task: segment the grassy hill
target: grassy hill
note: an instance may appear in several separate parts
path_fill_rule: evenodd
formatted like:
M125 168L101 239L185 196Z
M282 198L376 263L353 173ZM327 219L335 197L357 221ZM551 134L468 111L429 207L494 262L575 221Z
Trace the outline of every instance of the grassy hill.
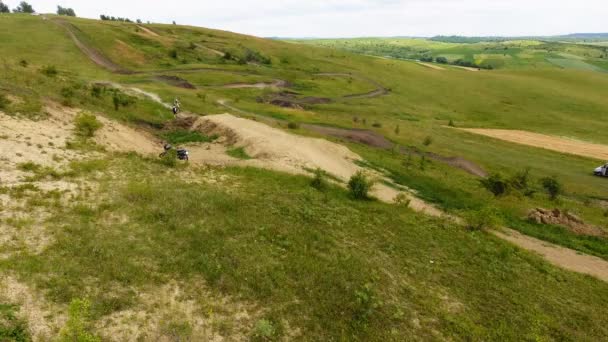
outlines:
M30 144L33 149L58 151L51 166L29 163L2 149L9 161L19 158L18 170L0 169L0 232L8 238L0 241L0 341L70 337L78 329L106 339L227 340L602 340L608 335L606 314L608 284L592 277L565 271L484 231L471 231L450 220L429 217L401 206L353 199L344 188L332 184L324 192L311 187L307 177L252 168L176 165L123 150L109 152L76 134L66 147ZM231 112L266 122L292 133L337 141L365 158L365 167L415 191L418 196L452 214L467 217L490 210L503 224L530 235L608 260L608 238L575 233L563 227L531 223L523 218L532 207L567 209L605 232L608 181L589 175L602 161L505 142L460 131L458 127L519 129L607 145L608 75L593 68L559 67L561 58L604 68L599 54L603 47L539 42L479 43L471 46L427 41L394 39L321 42L322 47L263 39L228 32L173 25L125 23L13 14L0 16L0 111L23 122L23 127L51 120L48 107L54 104L90 112L153 137L184 137L168 109L149 95L169 104L178 96L185 111L201 115ZM410 61L376 58L351 52L385 55L384 49L457 57L496 59L502 46L504 69L476 72L454 68L434 69ZM480 178L447 161L459 157L491 173L499 172L508 178L529 167L531 193L515 192L496 198L480 185ZM392 147L385 148L325 134L318 127L365 130L385 138ZM565 186L559 201L550 201L538 180L553 175ZM19 131L0 136L0 141L22 141ZM132 87L150 94L142 96L126 91ZM186 139L205 141L213 138L188 135Z

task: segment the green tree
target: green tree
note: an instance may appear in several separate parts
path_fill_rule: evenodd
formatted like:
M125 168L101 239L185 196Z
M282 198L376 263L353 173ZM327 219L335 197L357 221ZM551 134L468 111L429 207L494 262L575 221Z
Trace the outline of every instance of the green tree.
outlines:
M35 11L33 7L28 3L24 1L22 1L19 5L19 6L12 11L15 13L35 13Z
M57 9L57 14L60 15L76 17L75 11L71 8L65 8L61 6L58 6Z
M0 2L0 13L10 13L10 10L8 6L1 1Z

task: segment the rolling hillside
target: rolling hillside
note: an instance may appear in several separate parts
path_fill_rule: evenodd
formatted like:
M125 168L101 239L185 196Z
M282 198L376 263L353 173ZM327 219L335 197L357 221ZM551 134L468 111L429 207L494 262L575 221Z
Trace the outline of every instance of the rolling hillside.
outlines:
M263 39L234 33L187 26L114 22L41 15L1 14L0 19L0 150L3 162L0 168L0 340L135 340L378 341L435 340L602 340L608 336L608 283L605 271L608 259L608 181L591 175L607 148L608 80L600 46L531 42L479 43L469 47L448 43L401 39L313 42L322 46ZM386 50L504 60L504 67L479 71L385 58ZM556 209L578 219L576 226L527 220L532 208ZM348 185L359 170L377 182L369 192L375 198L358 199ZM189 163L158 156L167 142L190 150ZM495 196L480 184L497 176L510 191ZM555 178L563 188L556 200L549 197L543 177ZM534 252L539 244L565 262ZM174 117L170 109L177 97L183 112ZM499 135L495 129L509 130L516 137Z

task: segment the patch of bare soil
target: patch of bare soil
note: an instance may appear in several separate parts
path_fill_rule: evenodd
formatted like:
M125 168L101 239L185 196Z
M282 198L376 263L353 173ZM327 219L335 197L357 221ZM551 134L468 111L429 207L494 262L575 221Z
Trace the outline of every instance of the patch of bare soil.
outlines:
M78 37L77 33L79 30L78 28L62 19L52 19L53 22L57 24L66 29L67 32L79 49L96 64L114 73L125 74L132 74L131 71L117 64L112 61L101 52L85 43Z
M385 88L382 84L368 77L356 74L348 73L319 73L315 76L328 76L349 77L361 80L369 83L376 87L376 89L366 93L354 94L346 95L341 98L345 99L349 99L370 98L382 96L390 93L389 89Z
M236 83L226 84L219 87L227 89L252 88L258 89L275 88L285 88L290 86L289 82L282 80L276 80L272 82L249 83Z
M505 228L502 232L496 231L492 231L493 234L518 246L526 250L537 253L551 263L568 270L593 276L604 281L608 282L608 261L593 256L582 254L576 251L549 243L529 236L524 235L516 231Z
M259 122L240 118L227 114L201 117L192 128L209 135L216 134L225 137L223 143L227 146L242 147L252 159L239 162L240 165L246 165L282 171L297 174L309 174L310 170L320 168L345 183L358 171L368 172L370 176L379 180L372 190L372 195L385 202L393 203L399 194L405 194L410 200L410 208L436 216L444 216L441 211L415 197L409 189L387 186L381 181L386 181L382 175L365 169L357 165L356 161L362 161L361 157L354 153L344 146L322 139L309 138L295 135Z
M302 127L317 133L354 142L361 143L372 147L388 149L392 148L394 144L388 140L382 135L370 130L356 129L347 129L325 126L305 124Z
M461 130L472 133L486 136L506 141L560 152L603 160L608 160L608 145L597 144L571 139L547 135L525 131L517 130L491 129L458 128Z
M554 225L562 226L576 234L592 236L605 236L608 234L604 230L598 227L586 224L581 218L567 211L563 211L556 209L551 210L540 208L532 209L528 214L528 219L539 224Z
M63 312L49 303L42 295L27 285L20 282L15 278L5 275L0 275L0 297L9 303L19 305L18 315L27 323L28 331L33 341L52 341L57 335L62 326L65 324L66 318Z
M272 94L264 97L260 97L256 100L261 103L265 103L285 108L300 109L304 109L307 105L322 104L330 103L333 101L329 98L311 97L297 97L298 93L293 92L289 91L283 91L278 93Z
M141 25L137 25L138 28L142 31L148 35L149 35L153 37L160 37L157 33Z
M429 68L437 70L445 70L445 68L439 66L434 64L422 62L417 62L417 64L424 66L428 68Z
M187 284L173 281L165 285L139 294L139 304L135 308L114 313L104 318L97 327L102 337L108 340L123 341L137 341L141 340L154 341L244 341L248 339L255 323L259 319L260 311L251 304L236 301L213 293L203 285L191 283Z
M176 87L187 89L196 89L196 87L192 84L188 82L188 81L177 76L161 75L153 77L155 78L155 79L166 83Z
M454 68L457 68L473 72L478 72L482 70L479 68L470 67L460 66L453 65Z

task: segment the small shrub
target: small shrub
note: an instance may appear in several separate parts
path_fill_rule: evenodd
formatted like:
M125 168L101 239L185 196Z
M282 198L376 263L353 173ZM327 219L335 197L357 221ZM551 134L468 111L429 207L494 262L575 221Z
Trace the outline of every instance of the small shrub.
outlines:
M31 341L28 331L27 324L20 319L15 315L16 307L9 305L4 304L0 304L0 341L7 341L24 342Z
M454 121L450 119L448 125L450 127L455 127L455 125Z
M478 231L482 230L495 228L499 226L501 222L499 218L497 209L490 207L484 207L483 209L470 211L463 215L467 229L474 231Z
M495 196L497 197L502 196L508 193L510 186L509 182L501 174L495 173L480 181L481 185L485 188Z
M319 168L317 168L314 172L314 177L311 183L311 186L316 189L320 191L324 191L328 187L328 183L327 183L325 171Z
M90 332L92 327L91 320L90 304L87 300L75 299L70 304L68 314L68 320L61 331L59 341L64 342L78 341L81 342L94 342L101 341L101 339Z
M433 143L433 138L431 136L427 136L423 141L423 145L428 147L429 146Z
M22 171L27 172L37 172L42 169L42 165L32 162L28 162L24 163L18 164L17 168Z
M169 57L174 58L172 59L177 59L178 57L178 53L176 49L173 49L169 51Z
M87 139L93 137L96 131L103 127L102 123L98 121L95 115L87 113L81 113L76 117L75 122L75 126L76 134L80 137Z
M101 98L102 95L105 89L105 88L99 85L93 85L91 88L91 96L97 98Z
M276 333L276 329L272 323L272 322L266 319L262 319L258 321L257 321L255 325L254 332L254 337L258 339L263 339L267 340L272 338L275 334Z
M374 122L372 125L372 127L379 128L383 127L382 126L382 124L378 122Z
M381 305L381 303L378 299L371 283L367 283L360 289L355 292L355 299L353 316L353 322L357 325L361 325L365 326L373 314Z
M27 60L23 59L21 61L20 59L19 65L25 68L28 67L29 63L28 64Z
M556 200L562 192L563 191L563 187L562 185L556 177L546 177L542 179L541 180L541 184L549 196L550 200Z
M401 134L400 133L400 127L398 124L395 128L394 133L397 135Z
M52 66L46 66L41 69L40 72L44 75L48 77L53 77L57 76L58 72L56 68L57 67L50 65Z
M371 189L373 185L373 181L369 180L367 176L361 171L359 171L350 178L348 185L351 195L356 199L360 200L369 199L369 195L368 194Z
M521 191L525 191L528 190L529 186L530 174L530 170L531 169L527 168L523 170L516 173L510 180L510 184L513 188Z
M419 167L421 171L424 171L426 168L426 164L427 160L425 155L422 155L420 159L420 162Z
M290 129L298 129L300 128L300 124L296 122L289 122L287 127Z

